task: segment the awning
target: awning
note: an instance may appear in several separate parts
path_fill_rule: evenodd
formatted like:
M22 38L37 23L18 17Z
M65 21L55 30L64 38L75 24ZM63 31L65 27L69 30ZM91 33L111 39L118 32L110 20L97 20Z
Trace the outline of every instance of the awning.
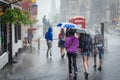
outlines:
M11 0L13 1L9 0L4 1L6 0L0 0L0 7L4 7L8 5L16 3L20 1L23 1L21 0Z

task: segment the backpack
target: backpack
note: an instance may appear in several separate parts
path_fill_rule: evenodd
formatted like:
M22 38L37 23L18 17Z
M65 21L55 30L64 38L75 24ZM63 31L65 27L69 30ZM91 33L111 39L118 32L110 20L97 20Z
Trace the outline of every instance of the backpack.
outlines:
M103 44L103 39L102 35L98 34L96 34L95 37L95 42L96 46L98 44Z
M92 38L89 36L85 36L84 38L83 36L82 47L84 50L90 50L91 52L92 48Z

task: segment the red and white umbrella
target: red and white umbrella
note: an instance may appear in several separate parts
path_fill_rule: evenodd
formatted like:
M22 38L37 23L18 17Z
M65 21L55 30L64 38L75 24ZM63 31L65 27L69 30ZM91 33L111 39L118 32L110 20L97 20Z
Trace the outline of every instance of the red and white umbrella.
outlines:
M37 28L31 27L29 28L27 29L29 30L37 30Z

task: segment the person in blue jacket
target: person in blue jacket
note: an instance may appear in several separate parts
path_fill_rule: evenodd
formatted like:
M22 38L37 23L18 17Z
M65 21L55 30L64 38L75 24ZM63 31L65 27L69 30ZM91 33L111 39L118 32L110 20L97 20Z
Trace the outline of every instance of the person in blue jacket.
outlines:
M52 27L49 27L47 33L46 31L45 37L48 49L47 50L46 56L49 57L49 54L51 58L52 56L52 44L53 38Z

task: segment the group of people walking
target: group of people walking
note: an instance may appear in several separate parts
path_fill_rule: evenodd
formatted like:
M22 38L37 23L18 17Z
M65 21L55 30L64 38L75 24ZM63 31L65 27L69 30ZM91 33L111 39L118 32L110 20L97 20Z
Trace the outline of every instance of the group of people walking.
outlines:
M77 33L75 29L66 29L66 33L63 27L58 35L58 47L60 47L61 58L64 58L65 53L67 53L68 61L68 65L69 75L71 76L73 75L72 71L74 71L74 76L77 76L78 72L76 60L77 55L81 54L83 59L84 68L85 72L84 72L86 80L88 78L89 72L89 57L92 52L95 52L93 53L94 55L94 63L93 67L95 68L97 67L96 58L97 54L99 54L99 59L100 63L98 69L99 70L101 71L102 69L102 63L103 47L103 38L99 32L99 30L97 33L94 38L94 42L93 40L90 35L90 34ZM50 26L47 33L46 31L45 37L47 44L48 48L47 53L47 58L49 54L51 57L52 55L52 51L51 53L52 46L53 36L52 32L52 28ZM72 70L72 66L73 68L75 70Z

